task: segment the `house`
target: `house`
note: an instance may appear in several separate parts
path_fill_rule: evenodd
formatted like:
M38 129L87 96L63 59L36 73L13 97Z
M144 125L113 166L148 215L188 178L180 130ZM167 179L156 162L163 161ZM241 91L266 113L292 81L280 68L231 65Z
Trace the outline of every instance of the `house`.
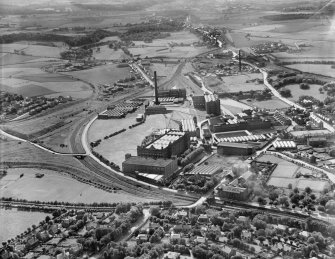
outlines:
M181 239L181 235L179 234L172 233L170 237L170 239L179 239L177 240Z
M42 231L42 232L37 233L37 235L36 235L38 239L44 242L45 242L51 239L51 238L50 234L46 231Z
M92 215L95 216L96 220L97 218L98 220L103 218L104 217L104 213L102 212L97 212Z
M187 233L191 231L192 229L191 225L188 225L183 224L179 225L176 225L173 229L174 232L177 233Z
M160 224L156 223L154 223L150 222L149 225L149 230L154 229L160 228L161 227Z
M310 236L309 232L305 231L301 231L299 234L299 236L306 239Z
M184 217L187 217L188 215L187 211L183 210L176 212L175 216L180 219Z
M71 244L69 251L70 254L73 255L77 256L81 254L83 250L83 248L82 244L78 243L74 243L76 244Z
M99 225L95 222L90 222L86 224L86 230L88 231L96 229L98 226Z
M63 252L59 254L56 255L56 259L69 259L70 257L69 252L65 252L63 249Z
M164 255L164 259L179 259L180 257L180 253L170 251Z
M242 230L241 237L242 239L247 241L251 241L252 236L251 232L250 232L247 230Z
M144 234L140 234L136 237L136 241L138 244L143 243L148 241L148 235Z
M196 236L195 240L193 241L198 244L203 243L201 244L206 243L207 239L204 237L200 236Z
M201 223L208 223L209 221L209 217L205 214L200 214L200 216L198 218L198 222Z
M62 220L62 227L67 228L73 223L74 219L72 217L68 217Z
M285 225L277 224L278 225L274 225L274 228L284 232L288 229L287 228Z
M237 222L243 224L245 224L249 222L249 218L244 216L240 216L237 218Z
M37 238L34 236L32 236L28 238L26 242L26 248L29 249L33 249L36 245L37 247L38 242L39 242Z
M56 235L58 233L59 229L58 224L54 224L50 226L48 230L51 236L52 235Z
M224 256L224 257L229 258L235 255L236 254L236 250L229 247L230 246L223 245L221 251L223 252Z

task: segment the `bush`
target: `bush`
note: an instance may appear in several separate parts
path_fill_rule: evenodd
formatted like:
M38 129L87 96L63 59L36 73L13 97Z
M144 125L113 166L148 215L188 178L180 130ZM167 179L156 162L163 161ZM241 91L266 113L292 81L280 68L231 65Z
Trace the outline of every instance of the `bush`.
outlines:
M301 83L300 85L300 89L305 90L311 89L310 88L309 84L305 83Z

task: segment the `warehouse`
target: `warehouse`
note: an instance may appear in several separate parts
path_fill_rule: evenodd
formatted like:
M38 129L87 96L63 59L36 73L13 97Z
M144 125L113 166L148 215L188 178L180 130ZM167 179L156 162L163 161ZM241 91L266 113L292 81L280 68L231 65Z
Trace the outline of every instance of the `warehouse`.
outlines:
M222 142L218 144L217 150L218 154L223 155L250 155L254 153L255 151L255 150L254 146L248 144L238 143Z
M149 137L149 141L144 141L141 145L137 147L137 155L140 156L158 158L171 158L171 156L177 156L181 154L188 148L189 144L189 139L188 135L183 132L175 130L168 130L158 137L151 140Z
M135 173L135 172L151 174L164 175L164 177L167 177L174 173L178 168L176 159L165 159L157 158L159 159L150 158L135 156L129 156L122 164L122 169L124 173L129 174Z

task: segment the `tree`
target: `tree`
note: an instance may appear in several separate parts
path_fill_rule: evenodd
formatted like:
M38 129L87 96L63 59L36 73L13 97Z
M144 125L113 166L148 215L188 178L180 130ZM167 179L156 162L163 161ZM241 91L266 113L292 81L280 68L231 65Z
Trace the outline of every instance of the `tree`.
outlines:
M265 221L257 219L254 219L253 221L253 225L257 228L255 229L266 229L267 225L267 223Z
M286 203L288 202L288 197L283 195L284 196L279 197L279 204L283 205L282 206Z
M46 216L45 221L47 223L51 220L50 216Z
M266 205L267 203L267 202L263 197L259 197L258 196L257 201L260 205Z
M273 201L275 201L278 197L278 195L277 191L271 191L269 195L269 199Z
M232 232L234 236L234 237L239 238L241 237L242 231L242 227L240 226L235 226L232 230Z
M159 217L160 215L160 208L158 207L151 207L150 209L150 213L152 216Z
M159 243L161 239L160 238L157 233L155 233L150 237L149 242L152 243Z
M306 187L305 190L305 191L307 194L311 194L312 193L312 189L310 187Z

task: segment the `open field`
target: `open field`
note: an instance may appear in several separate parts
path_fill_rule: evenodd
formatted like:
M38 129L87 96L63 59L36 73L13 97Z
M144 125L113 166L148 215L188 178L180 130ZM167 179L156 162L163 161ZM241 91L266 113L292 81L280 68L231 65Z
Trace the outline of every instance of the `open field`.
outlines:
M96 85L99 84L111 84L120 79L123 79L130 76L130 69L131 68L127 67L118 68L116 64L108 64L96 67L95 67L91 69L79 71L69 72L63 73L65 74L73 76L76 78L80 78L80 79L91 83Z
M335 77L335 69L331 68L331 65L315 64L294 64L292 65L287 65L287 67L300 70L300 71L310 73L318 74L326 76Z
M244 91L257 90L261 90L265 89L265 87L261 82L260 84L256 82L248 82L247 84L247 80L263 79L262 74L257 73L253 73L249 74L250 73L247 74L242 74L231 76L224 77L223 76L221 80L214 76L208 76L204 78L204 81L207 87L208 87L212 90L218 92L235 92Z
M144 200L142 199L125 193L121 191L117 191L116 193L112 193L101 190L87 184L82 183L75 180L62 173L48 170L34 169L28 168L30 169L19 168L21 169L8 169L8 175L0 179L1 197L10 197L32 201L36 200L48 202L52 201L77 202L91 203L96 202L131 202L129 201L138 202ZM41 178L36 178L35 173L41 173L46 174ZM24 173L24 177L20 178L20 174Z
M314 84L310 84L310 89L305 89L307 90L300 89L300 88L299 84L292 84L284 87L285 89L289 89L291 91L292 97L288 98L289 99L296 101L298 101L300 96L305 95L312 96L317 99L321 101L325 101L323 100L327 97L327 93L323 92L324 93L320 93L319 88L322 86Z
M90 97L92 91L89 85L80 81L78 81L64 75L52 74L45 72L38 68L30 68L17 66L19 67L15 68L9 67L2 68L1 81L0 85L2 90L7 91L13 93L21 94L28 97L44 95L46 96L53 97L61 95L66 96L71 96L78 99Z
M251 100L250 102L246 100L240 101L250 106L254 106L261 109L267 109L271 110L280 109L284 109L289 107L289 105L285 103L278 98L276 97L272 97L272 99L263 101Z

